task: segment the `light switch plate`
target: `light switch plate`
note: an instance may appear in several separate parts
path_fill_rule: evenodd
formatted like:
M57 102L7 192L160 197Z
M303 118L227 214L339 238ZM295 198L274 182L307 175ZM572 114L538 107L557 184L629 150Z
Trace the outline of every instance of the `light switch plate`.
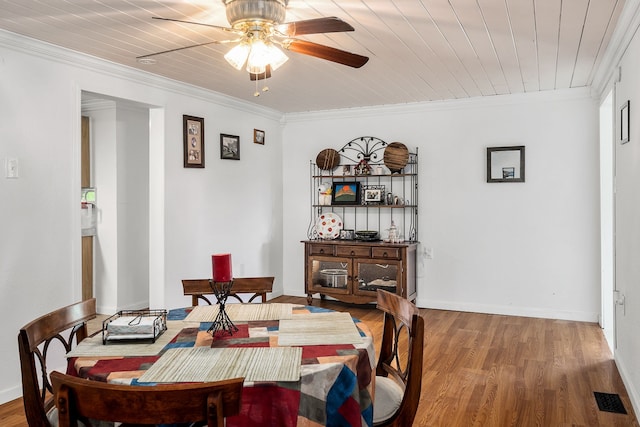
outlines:
M6 158L5 173L5 177L8 178L17 178L19 177L19 173L18 166L19 168L19 163L17 158L8 158L7 160Z

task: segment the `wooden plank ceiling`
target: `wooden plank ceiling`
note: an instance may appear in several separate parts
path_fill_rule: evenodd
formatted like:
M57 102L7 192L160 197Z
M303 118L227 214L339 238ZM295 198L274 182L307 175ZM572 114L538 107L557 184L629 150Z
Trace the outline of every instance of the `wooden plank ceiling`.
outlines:
M231 45L209 45L156 56L154 65L139 64L135 58L141 55L214 40L228 40L228 34L213 28L150 19L155 16L228 26L222 0L45 0L3 0L0 4L0 28L12 32L259 104L283 112L295 112L444 100L590 86L624 4L624 0L289 0L286 22L336 15L354 26L356 32L309 35L301 38L371 57L363 68L357 69L287 51L290 60L265 81L270 90L255 98L256 84L249 81L247 73L234 70L223 58Z

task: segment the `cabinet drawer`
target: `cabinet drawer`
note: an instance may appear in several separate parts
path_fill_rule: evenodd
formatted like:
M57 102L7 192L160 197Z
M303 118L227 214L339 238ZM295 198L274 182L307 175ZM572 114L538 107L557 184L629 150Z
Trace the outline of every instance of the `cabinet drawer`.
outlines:
M401 252L399 248L373 247L372 250L372 258L395 259L401 259Z
M336 256L359 257L367 257L367 258L371 256L371 248L364 246L337 246L336 249Z
M310 245L309 252L310 255L328 255L333 256L334 254L333 249L334 251L334 245L314 244Z

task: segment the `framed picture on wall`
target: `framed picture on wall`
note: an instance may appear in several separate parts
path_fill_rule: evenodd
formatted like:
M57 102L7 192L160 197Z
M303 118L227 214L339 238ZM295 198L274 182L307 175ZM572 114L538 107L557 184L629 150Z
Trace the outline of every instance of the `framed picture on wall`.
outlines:
M220 158L223 159L240 160L240 145L239 136L222 134L220 136Z
M265 133L263 130L255 129L254 130L254 143L264 145L265 143Z
M506 147L489 147L486 149L487 175L487 183L517 182L525 182L525 146L508 146Z
M204 157L204 119L197 117L187 115L183 115L183 166L186 168L205 168Z

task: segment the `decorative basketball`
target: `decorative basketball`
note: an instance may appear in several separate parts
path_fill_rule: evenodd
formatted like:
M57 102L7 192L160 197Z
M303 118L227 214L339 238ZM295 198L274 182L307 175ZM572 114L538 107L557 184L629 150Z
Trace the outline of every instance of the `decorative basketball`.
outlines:
M400 173L407 164L409 157L409 152L407 147L403 144L399 142L392 142L385 148L383 160L386 167L389 168L392 173Z
M322 170L331 170L335 169L338 165L340 160L340 155L336 150L332 149L323 149L317 156L316 161L316 165Z

